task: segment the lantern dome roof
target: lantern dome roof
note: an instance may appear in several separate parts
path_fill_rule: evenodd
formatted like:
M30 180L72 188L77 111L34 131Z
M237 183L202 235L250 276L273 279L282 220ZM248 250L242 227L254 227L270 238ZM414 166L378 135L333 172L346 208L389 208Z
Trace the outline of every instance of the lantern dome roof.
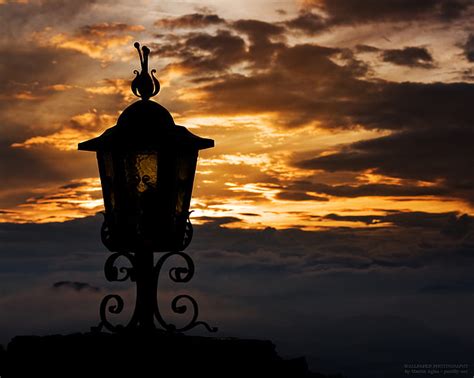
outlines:
M143 129L144 128L154 127L167 128L175 126L173 118L167 109L154 101L147 100L145 101L141 100L133 103L122 112L117 121L117 127L131 127Z
M79 149L88 151L111 150L158 149L184 147L199 150L214 147L214 142L212 139L202 138L192 133L186 128L175 124L173 118L166 108L153 101L147 100L140 100L127 107L119 117L116 125L108 129L101 136L79 143Z

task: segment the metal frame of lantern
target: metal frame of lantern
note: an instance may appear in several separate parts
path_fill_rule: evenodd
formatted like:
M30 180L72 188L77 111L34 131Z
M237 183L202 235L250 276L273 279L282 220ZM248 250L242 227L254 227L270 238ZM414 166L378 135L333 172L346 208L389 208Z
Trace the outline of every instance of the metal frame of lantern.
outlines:
M150 50L135 43L141 61L141 72L135 71L136 76L131 85L133 93L141 99L124 110L117 121L117 125L105 131L101 136L79 144L79 150L96 151L105 205L104 220L101 231L102 242L112 253L106 261L104 269L106 279L111 282L136 281L136 302L134 311L127 325L116 325L108 320L108 314L120 314L124 308L124 300L117 294L105 295L100 306L100 324L92 329L100 331L104 328L111 332L135 329L153 330L157 328L155 322L166 331L186 331L202 324L209 332L216 332L217 328L209 326L206 322L198 321L199 310L196 300L189 295L178 295L171 302L171 310L176 314L186 314L191 305L190 318L186 325L179 327L165 320L159 305L159 288L160 275L166 262L172 259L182 259L182 264L169 268L168 275L173 283L185 283L191 280L195 271L193 261L189 255L183 252L192 240L193 230L189 217L189 208L199 149L214 147L214 141L194 135L184 127L175 125L172 117L165 108L149 99L159 92L160 84L154 76L155 70L148 74L148 58ZM155 263L154 252L166 252ZM118 261L127 259L130 265L118 267Z

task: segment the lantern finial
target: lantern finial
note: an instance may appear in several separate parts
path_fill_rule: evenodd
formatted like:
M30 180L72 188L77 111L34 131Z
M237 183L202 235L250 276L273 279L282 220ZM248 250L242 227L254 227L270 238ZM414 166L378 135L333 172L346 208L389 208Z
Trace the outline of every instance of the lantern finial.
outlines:
M155 96L160 90L160 85L158 79L153 75L156 71L155 69L151 70L151 77L148 71L148 58L150 53L150 49L146 46L143 46L140 51L140 44L136 41L133 46L137 49L140 59L141 66L141 70L140 74L137 69L133 71L136 75L131 85L132 92L138 97L142 98L142 100L147 100L151 97Z

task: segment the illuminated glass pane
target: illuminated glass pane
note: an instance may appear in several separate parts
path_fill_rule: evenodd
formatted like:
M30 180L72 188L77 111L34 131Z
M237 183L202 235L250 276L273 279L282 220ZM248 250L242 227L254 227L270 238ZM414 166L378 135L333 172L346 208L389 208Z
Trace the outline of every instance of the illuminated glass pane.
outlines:
M134 187L140 193L150 190L156 189L157 183L157 153L140 153L127 156L124 158L126 179L132 191Z

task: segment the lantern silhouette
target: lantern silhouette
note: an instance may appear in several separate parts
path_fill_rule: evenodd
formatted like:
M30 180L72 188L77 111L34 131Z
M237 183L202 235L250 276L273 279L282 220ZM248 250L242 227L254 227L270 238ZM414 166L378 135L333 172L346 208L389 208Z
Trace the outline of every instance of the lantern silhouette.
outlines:
M123 281L128 278L137 281L137 302L134 314L127 328L137 327L154 328L154 316L166 330L176 330L175 326L164 321L159 312L156 297L156 287L160 270L165 259L171 256L179 256L185 260L187 267L170 269L170 278L176 282L188 282L194 273L194 266L189 256L181 252L189 245L193 234L189 210L199 150L214 147L214 141L196 136L184 127L176 125L171 115L164 107L149 99L160 91L160 84L154 76L155 70L148 74L148 58L150 51L145 45L140 51L140 44L134 43L141 60L141 72L135 71L136 77L132 83L132 92L142 99L128 106L118 118L117 124L98 137L78 144L79 150L96 151L105 207L105 217L101 233L103 244L114 253L106 262L105 273L108 281ZM119 313L123 306L123 301L118 295L110 295L105 297L101 307L101 325L112 331L119 330L106 319L106 312ZM172 306L176 313L186 312L186 306L179 306L177 301L185 298L190 300L197 318L197 304L190 296L178 296ZM132 267L117 269L114 265L119 256L130 259ZM179 330L188 329L203 323L209 330L213 330L205 322L197 322L194 317L191 324ZM168 252L154 266L153 252ZM115 307L106 305L112 299L116 301ZM125 277L119 278L118 271L127 273Z
M102 231L102 239L106 247L111 251L150 250L155 252L172 251L180 251L186 248L190 241L192 229L188 217L198 154L199 150L214 146L213 140L198 137L190 132L185 127L175 125L172 117L165 108L153 101L143 100L130 105L120 116L116 125L97 138L79 144L79 150L96 151L105 205L105 219Z

